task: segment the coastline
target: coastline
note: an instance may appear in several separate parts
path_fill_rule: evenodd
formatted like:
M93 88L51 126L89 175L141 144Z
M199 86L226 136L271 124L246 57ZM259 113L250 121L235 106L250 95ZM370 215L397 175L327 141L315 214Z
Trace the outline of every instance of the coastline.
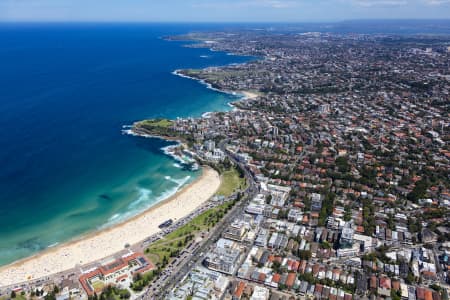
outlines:
M15 262L0 268L0 286L15 284L50 276L67 270L107 258L125 249L126 244L132 245L140 243L150 236L161 231L157 226L169 219L178 220L188 215L214 195L220 185L220 178L218 173L209 167L203 167L202 175L193 182L183 188L174 195L160 202L143 212L125 221L114 226L90 233L75 240L49 248L33 256Z
M136 128L134 125L140 122L136 122L136 123L130 126L129 129L124 129L122 130L122 134L136 137L151 138L158 139L166 141L175 142L177 146L178 145L182 144L183 142L180 138L176 137L164 136L158 135L148 134Z
M178 69L174 71L173 70L172 74L180 77L192 80L194 80L206 86L206 88L214 91L234 96L240 96L240 99L236 100L238 101L243 101L257 98L259 96L257 93L249 91L231 91L219 89L212 86L212 84L203 79L201 79L191 76L186 75L181 73L182 69ZM234 108L235 108L232 103L237 101L234 101L227 104Z
M111 225L107 227L102 227L63 243L56 243L33 255L0 267L0 287L7 285L20 284L72 270L79 271L79 267L101 261L126 250L124 244L135 245L140 243L150 236L161 231L157 226L161 223L170 218L177 220L186 216L214 195L220 184L220 178L217 172L208 167L202 167L203 173L191 183L183 187L173 195L155 204L149 208L130 218ZM237 109L232 103L257 98L259 94L248 91L229 91L216 88L206 81L201 79L184 75L175 70L172 74L200 82L209 89L221 93L236 96L237 100L227 103L231 108ZM141 132L130 130L122 130L124 134L143 137L160 139L174 142L178 145L184 142L178 138L146 134ZM141 236L136 233L141 228L135 224L144 219L147 220L151 228L146 227ZM119 240L115 235L121 229L132 227L134 235L121 235ZM206 112L201 117L206 117L213 112ZM193 200L187 203L178 198ZM215 180L205 181L205 176L210 178ZM165 207L166 209L162 215L158 215ZM213 52L221 50L208 49ZM227 53L227 55L239 55ZM124 242L122 238L128 238ZM80 249L87 245L86 249Z

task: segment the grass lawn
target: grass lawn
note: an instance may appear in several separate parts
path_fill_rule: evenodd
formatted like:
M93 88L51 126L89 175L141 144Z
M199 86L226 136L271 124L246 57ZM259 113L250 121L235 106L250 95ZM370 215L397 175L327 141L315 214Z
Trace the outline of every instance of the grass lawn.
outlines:
M150 120L145 120L139 123L142 126L160 128L167 128L173 125L173 121L166 119L152 119Z
M203 230L213 227L225 214L232 206L233 202L228 202L206 211L192 220L188 223L167 235L162 239L152 244L146 251L147 256L155 263L162 263L165 256L170 261L171 252L173 254L181 251L192 241L196 234Z
M13 299L20 300L27 300L27 297L23 295L22 296L20 292L18 292L17 294L16 292L16 297ZM2 296L1 295L0 300L6 300L11 298L8 296Z
M220 196L224 196L226 197L232 195L234 192L236 190L245 188L246 183L245 178L241 178L238 171L234 168L231 169L226 171L221 174L222 180L220 187L216 194Z
M93 287L95 291L99 291L103 290L103 289L105 286L103 282L101 281L97 281L92 283L92 287Z

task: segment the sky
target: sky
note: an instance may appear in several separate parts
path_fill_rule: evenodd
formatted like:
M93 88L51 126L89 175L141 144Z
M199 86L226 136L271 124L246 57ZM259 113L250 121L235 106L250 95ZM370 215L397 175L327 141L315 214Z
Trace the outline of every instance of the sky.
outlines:
M50 22L54 21L121 22L275 22L306 22L337 21L355 19L450 19L450 0L0 0L0 21L6 22L37 21Z

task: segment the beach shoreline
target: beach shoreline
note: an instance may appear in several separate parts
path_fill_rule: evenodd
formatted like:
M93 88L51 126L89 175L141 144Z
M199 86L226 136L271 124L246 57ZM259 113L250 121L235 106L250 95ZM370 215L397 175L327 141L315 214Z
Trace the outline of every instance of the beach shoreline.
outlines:
M130 218L107 227L97 229L68 241L48 248L33 255L0 267L0 287L20 284L51 276L77 268L107 259L125 250L125 245L136 245L142 242L152 235L161 231L157 226L168 219L178 220L188 215L214 195L220 185L220 178L217 172L209 167L202 167L203 172L201 176L179 190L173 195L155 204L149 208ZM236 101L229 102L228 106L237 109L232 103L257 98L259 94L248 91L231 91L214 88L211 84L201 79L184 75L178 69L171 74L197 81L214 91L239 97ZM146 138L155 138L173 142L180 146L184 141L178 138L146 134L130 126L121 133ZM139 235L135 232L143 227L135 224L147 218L151 218L150 224L152 228L146 228L145 234ZM121 235L121 239L117 240L114 235L121 229L133 227L133 235ZM152 218L167 206L171 208L163 216ZM191 203L183 202L178 198L194 199ZM86 249L81 249L86 243L90 243ZM112 239L105 239L106 235ZM210 48L212 52L217 51Z
M212 197L218 189L221 181L218 173L209 167L203 167L201 176L181 189L174 195L158 203L141 213L125 221L106 228L89 233L76 239L45 250L37 254L0 267L0 286L4 286L26 282L50 276L107 258L125 249L125 245L133 245L141 243L150 236L161 231L157 226L169 219L178 220L188 215Z

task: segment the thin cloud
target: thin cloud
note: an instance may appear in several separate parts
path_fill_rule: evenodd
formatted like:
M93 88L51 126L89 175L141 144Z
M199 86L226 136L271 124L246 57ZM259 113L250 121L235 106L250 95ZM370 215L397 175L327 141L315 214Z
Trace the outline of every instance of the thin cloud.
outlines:
M281 9L295 7L299 5L299 1L283 0L244 0L242 1L205 1L197 2L192 5L193 7L210 8L220 8L224 9L229 8L246 8L255 7L268 8Z
M365 7L384 6L400 6L407 5L409 1L405 0L355 0L352 2L356 5Z
M425 0L425 3L428 5L432 5L437 6L445 4L450 4L450 0Z

